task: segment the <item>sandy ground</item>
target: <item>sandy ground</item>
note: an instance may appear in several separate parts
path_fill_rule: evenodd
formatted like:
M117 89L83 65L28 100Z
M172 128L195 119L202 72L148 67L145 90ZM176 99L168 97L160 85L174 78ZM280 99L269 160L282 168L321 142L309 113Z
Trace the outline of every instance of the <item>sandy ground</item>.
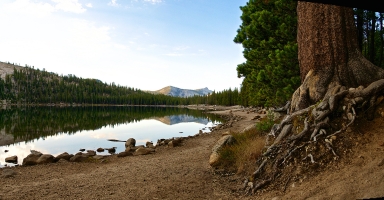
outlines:
M157 147L156 153L143 156L134 156L119 158L112 156L103 162L98 161L82 163L58 163L27 167L20 166L11 168L18 173L14 177L6 178L0 178L0 199L275 199L347 199L384 197L384 139L382 135L384 131L384 118L380 117L371 122L366 123L354 133L350 133L352 137L357 137L356 142L347 158L329 164L327 169L321 170L318 175L309 176L299 181L288 182L285 192L281 190L269 190L250 196L246 196L240 190L244 177L239 175L218 173L208 165L208 161L212 147L225 131L240 131L256 123L252 118L257 114L253 113L248 114L241 109L232 108L233 114L243 116L242 120L233 123L233 127L185 140L181 146L173 148L163 147ZM215 111L220 114L227 114L229 110Z

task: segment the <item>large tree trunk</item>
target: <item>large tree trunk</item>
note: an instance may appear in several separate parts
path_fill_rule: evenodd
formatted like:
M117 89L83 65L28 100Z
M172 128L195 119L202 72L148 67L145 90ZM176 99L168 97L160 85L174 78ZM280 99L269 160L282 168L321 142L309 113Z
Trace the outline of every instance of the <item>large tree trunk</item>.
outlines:
M299 61L301 73L302 85L293 93L290 112L279 124L275 124L267 137L265 150L257 162L259 166L249 179L245 181L244 187L247 192L254 192L270 183L277 184L285 177L286 181L285 188L291 176L295 176L296 171L290 166L295 164L310 169L309 161L314 167L316 162L325 163L339 159L338 149L334 150L332 140L336 140L336 135L341 134L354 122L359 112L364 113L368 116L384 98L384 70L375 66L364 57L359 50L352 8L347 8L330 5L303 2L299 2L297 10L298 16L298 33ZM344 116L336 119L340 115Z
M294 94L292 101L291 111L299 110L307 107L323 99L327 92L333 87L340 85L348 88L352 87L365 86L379 79L384 78L384 70L375 66L370 62L364 58L359 49L357 38L357 31L354 23L353 12L352 8L341 7L337 6L304 2L298 2L297 12L298 14L298 50L300 68L301 72L302 85Z

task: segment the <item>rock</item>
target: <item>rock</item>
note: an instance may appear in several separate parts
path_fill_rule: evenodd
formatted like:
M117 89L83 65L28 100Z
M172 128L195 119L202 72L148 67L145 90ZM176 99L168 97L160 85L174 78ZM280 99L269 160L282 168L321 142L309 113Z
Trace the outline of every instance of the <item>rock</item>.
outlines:
M115 154L116 150L117 147L114 147L110 148L106 148L104 149L108 151L108 153L113 154Z
M231 135L226 135L222 137L221 137L216 143L212 149L212 152L210 156L209 163L212 166L216 166L214 165L218 164L220 158L219 153L220 150L226 145L230 145L236 142L234 137Z
M211 166L215 166L219 161L220 157L218 153L216 152L212 152L209 159L209 163Z
M230 135L230 133L231 132L227 131L223 133L222 132L222 136Z
M0 177L5 178L13 177L13 176L18 174L18 173L11 169L3 169L2 172L2 176Z
M88 159L88 157L83 155L76 155L70 158L70 162L80 162L84 161Z
M86 150L84 149L79 149L80 152L84 152Z
M95 151L100 152L104 152L104 149L103 148L99 148Z
M154 152L154 149L147 148L141 147L137 149L134 153L134 155L146 155L152 153L150 152Z
M54 162L54 156L53 156L49 154L44 154L40 156L36 162L38 163L36 164L43 164L50 163Z
M70 161L63 158L60 159L56 162L59 163L66 163Z
M96 152L92 150L87 150L87 153L83 154L84 155L89 157L97 155L96 154Z
M173 140L168 143L168 147L173 147L180 146L181 142L181 139L175 139Z
M107 156L100 155L96 155L92 157L93 159L100 160L105 158Z
M64 159L68 161L70 160L70 158L74 156L73 154L69 154L66 152L63 153L59 155L54 158L54 162L58 162L60 159Z
M34 150L30 150L31 154L33 154L37 156L41 156L43 154L41 152Z
M22 165L26 166L29 165L36 165L37 163L37 161L42 154L41 155L33 153L29 154L26 158L23 159Z
M203 131L201 130L199 130L199 134L203 134Z
M133 153L132 153L128 151L129 152L125 151L124 152L120 152L117 156L118 157L122 157L133 156Z
M125 146L126 147L135 147L136 141L134 138L130 138L126 141Z
M5 162L10 163L17 163L18 161L18 157L16 156L13 156L5 158Z
M146 147L151 147L152 148L154 146L152 142L146 142Z
M4 150L5 154L6 153L10 150Z
M79 152L74 155L83 155L83 153L81 152Z

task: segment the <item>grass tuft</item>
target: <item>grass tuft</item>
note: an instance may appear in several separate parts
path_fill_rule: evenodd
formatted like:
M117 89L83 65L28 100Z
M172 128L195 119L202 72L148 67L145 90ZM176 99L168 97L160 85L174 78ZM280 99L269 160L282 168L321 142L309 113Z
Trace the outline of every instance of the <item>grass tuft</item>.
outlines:
M220 166L226 169L231 171L235 171L239 174L240 173L248 173L255 169L254 164L261 154L265 143L265 139L255 127L251 129L246 131L242 133L231 133L236 140L235 144L229 146L225 146L220 152Z

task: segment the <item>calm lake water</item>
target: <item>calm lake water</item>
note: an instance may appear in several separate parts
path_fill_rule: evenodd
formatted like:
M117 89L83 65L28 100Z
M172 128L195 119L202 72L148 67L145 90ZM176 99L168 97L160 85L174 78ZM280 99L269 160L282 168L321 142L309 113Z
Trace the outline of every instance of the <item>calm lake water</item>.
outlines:
M122 106L110 107L99 107L29 107L0 109L0 167L4 166L6 157L17 155L19 164L21 164L23 159L30 153L30 150L36 150L46 154L50 154L56 156L64 152L72 154L79 152L79 149L95 150L100 147L105 148L117 147L116 152L120 152L125 150L125 142L112 142L107 140L112 139L125 141L129 138L136 138L136 145L143 145L148 141L152 141L155 145L157 140L162 138L183 137L197 134L201 129L204 132L209 132L208 128L220 123L220 119L214 115L206 114L201 111L178 108L154 107L126 107ZM100 155L107 155L107 150L103 153L96 153Z

